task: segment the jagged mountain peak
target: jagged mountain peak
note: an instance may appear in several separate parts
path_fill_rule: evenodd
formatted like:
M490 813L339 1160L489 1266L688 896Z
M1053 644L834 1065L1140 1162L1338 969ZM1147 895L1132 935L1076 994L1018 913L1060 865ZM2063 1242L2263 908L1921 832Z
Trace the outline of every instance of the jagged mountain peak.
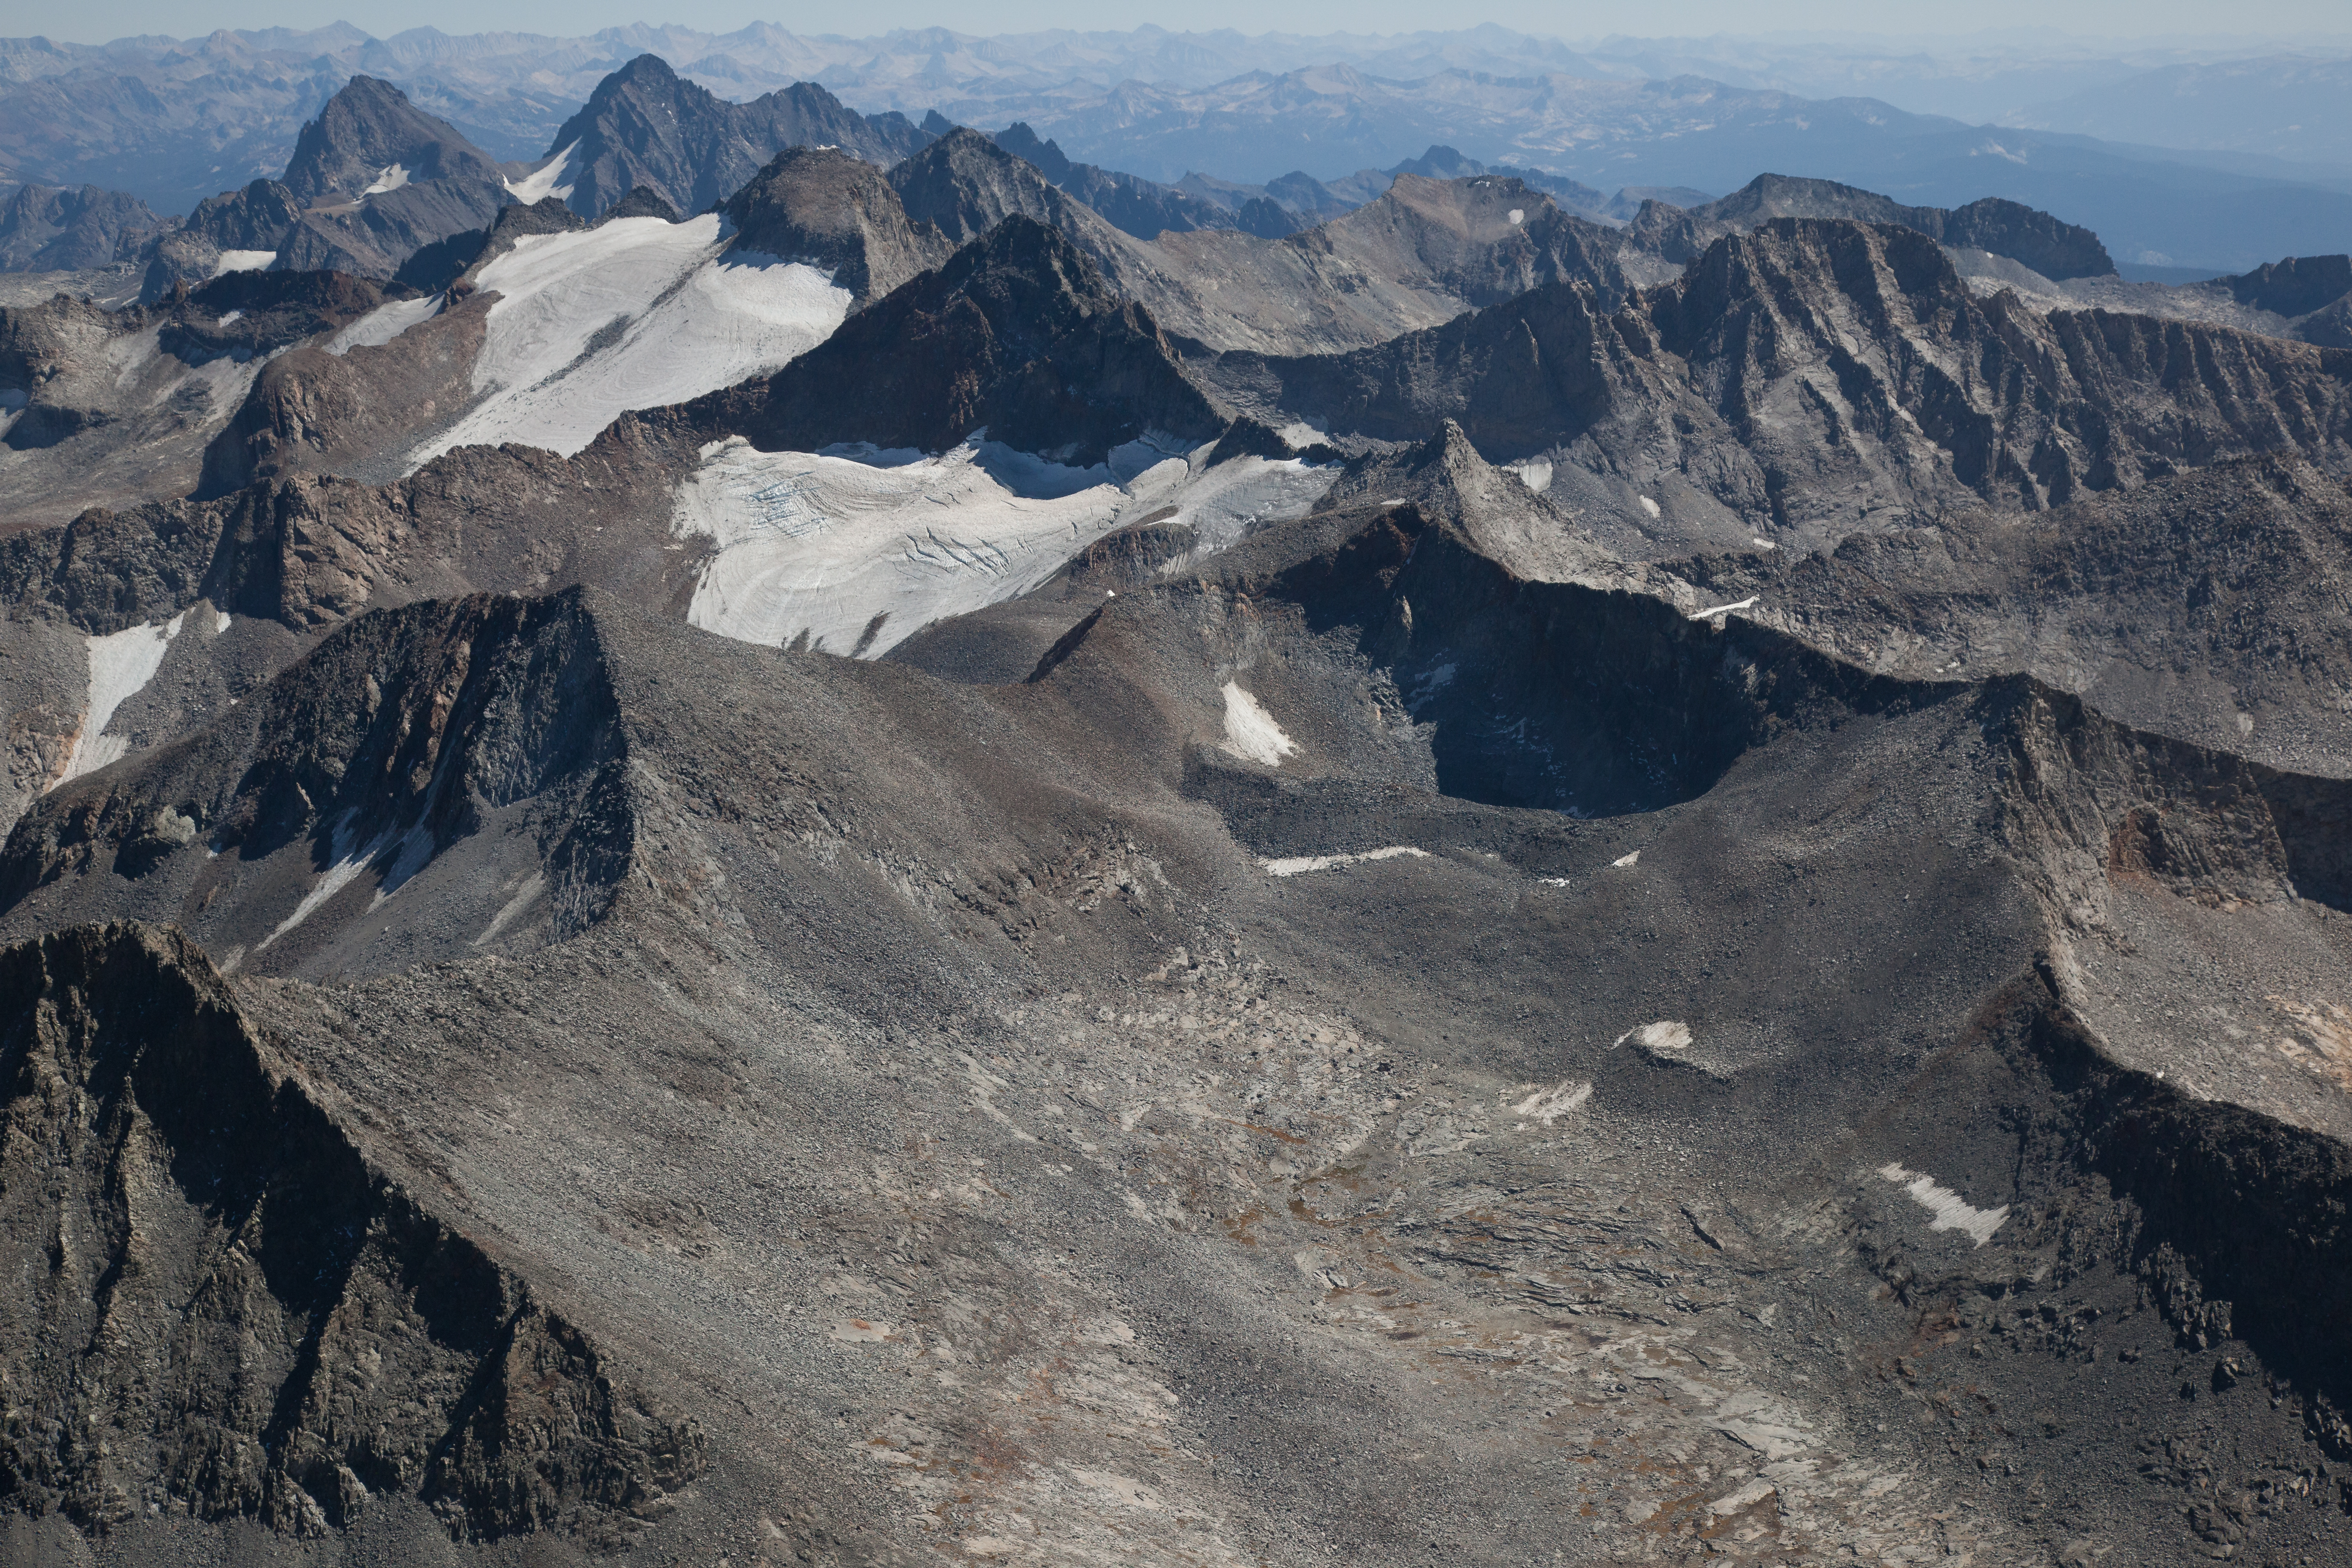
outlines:
M639 186L646 186L679 213L704 213L747 184L777 152L793 145L830 145L881 164L895 163L925 138L900 116L862 117L815 82L803 81L742 103L729 102L698 83L680 78L661 56L641 54L600 81L588 101L558 130L548 153L562 166L555 178L575 211L593 218Z
M373 193L394 191L408 184L436 180L463 180L496 186L503 181L497 162L448 123L418 109L397 86L376 78L355 74L303 129L281 183L307 205L352 201Z

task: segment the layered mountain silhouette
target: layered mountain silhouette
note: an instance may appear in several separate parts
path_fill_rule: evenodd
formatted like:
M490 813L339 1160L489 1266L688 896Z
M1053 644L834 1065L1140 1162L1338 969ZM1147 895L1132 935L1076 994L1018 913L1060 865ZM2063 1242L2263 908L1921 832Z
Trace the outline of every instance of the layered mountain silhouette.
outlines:
M1988 197L1955 210L1905 206L1879 195L1831 182L1763 174L1730 195L1687 210L1647 201L1627 229L1628 244L1675 264L1690 262L1720 235L1747 232L1776 217L1843 218L1908 227L1955 249L1981 251L2013 260L2042 276L2056 281L2114 275L2115 265L2095 234L2011 201Z

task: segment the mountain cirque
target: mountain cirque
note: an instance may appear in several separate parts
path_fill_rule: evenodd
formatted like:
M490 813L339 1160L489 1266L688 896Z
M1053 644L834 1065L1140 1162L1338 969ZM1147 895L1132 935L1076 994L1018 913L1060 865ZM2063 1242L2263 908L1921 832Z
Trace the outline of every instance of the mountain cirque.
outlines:
M416 284L243 271L116 312L70 298L0 314L13 491L0 556L8 837L0 851L0 1240L25 1305L0 1323L0 1533L25 1561L1186 1562L2332 1561L2352 1542L2347 1186L2347 368L2338 349L2256 328L2323 314L2335 274L2302 262L2213 288L2236 324L2084 306L2084 244L2042 214L1906 208L1808 185L1605 228L1508 174L1412 174L1339 219L1273 239L1213 224L1139 239L988 137L951 129L896 162L806 146L752 160L714 213L652 174L677 143L609 138L595 223L551 183L415 253Z

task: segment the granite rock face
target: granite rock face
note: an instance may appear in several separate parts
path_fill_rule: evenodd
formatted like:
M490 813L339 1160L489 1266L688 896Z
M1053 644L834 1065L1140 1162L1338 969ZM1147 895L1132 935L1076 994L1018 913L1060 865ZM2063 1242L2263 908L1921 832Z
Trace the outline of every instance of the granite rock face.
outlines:
M131 259L168 225L136 197L88 185L71 190L25 183L17 187L0 208L0 270L60 271L96 268Z

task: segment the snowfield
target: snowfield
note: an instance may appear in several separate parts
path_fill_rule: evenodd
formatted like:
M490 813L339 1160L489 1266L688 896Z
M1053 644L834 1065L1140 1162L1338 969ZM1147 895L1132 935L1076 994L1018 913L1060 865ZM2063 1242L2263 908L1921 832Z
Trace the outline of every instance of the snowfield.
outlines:
M674 225L654 217L619 219L585 232L526 237L476 275L479 289L497 292L472 379L478 400L458 422L410 453L410 470L455 446L514 442L574 456L621 413L687 400L781 368L829 336L845 317L852 297L818 268L725 247L717 214Z
M388 342L409 328L437 314L446 297L436 295L428 298L391 301L380 307L338 331L324 348L327 353L340 357L354 347L377 347Z
M1200 470L1208 450L1162 437L1117 448L1107 464L1079 469L1013 450L977 434L961 447L936 457L908 451L759 452L739 437L711 444L677 497L672 525L679 538L707 538L716 544L688 610L690 624L736 639L877 658L930 622L1018 595L1041 584L1075 552L1116 529L1150 517L1194 526L1204 550L1230 542L1257 520L1305 511L1329 484L1333 471L1251 457Z
M523 205L533 205L551 195L560 200L569 200L573 185L559 184L578 145L577 141L554 155L541 168L519 181L509 179L502 182L509 193Z
M127 754L128 739L104 733L120 705L141 691L159 669L169 642L180 633L185 612L164 624L142 624L114 634L87 637L89 681L84 718L58 784L105 766Z

